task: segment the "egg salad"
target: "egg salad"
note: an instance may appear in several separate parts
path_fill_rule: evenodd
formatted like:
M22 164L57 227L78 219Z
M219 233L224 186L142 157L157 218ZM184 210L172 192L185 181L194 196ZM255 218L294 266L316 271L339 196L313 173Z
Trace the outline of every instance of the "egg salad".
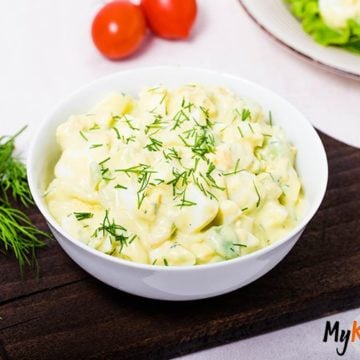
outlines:
M286 0L293 14L301 20L304 30L311 35L319 43L323 45L331 45L343 48L356 53L360 53L360 0Z
M359 23L360 23L360 0L319 0L319 8L321 16L324 20L327 25L334 28L346 28L348 19L353 19Z
M300 219L304 203L301 182L295 168L296 149L289 143L282 129L273 121L271 112L266 115L257 104L245 101L227 89L192 84L173 89L162 87L147 88L136 98L120 93L113 93L86 114L72 116L57 128L56 140L61 150L61 155L54 169L54 176L44 195L51 214L66 232L87 245L109 255L140 263L167 266L206 264L236 258L263 248L287 235Z

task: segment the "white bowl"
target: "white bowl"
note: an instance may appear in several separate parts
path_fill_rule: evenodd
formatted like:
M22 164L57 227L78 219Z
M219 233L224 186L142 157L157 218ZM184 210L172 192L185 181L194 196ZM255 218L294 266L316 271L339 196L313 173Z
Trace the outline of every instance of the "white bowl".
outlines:
M107 284L126 292L150 298L166 300L191 300L211 297L232 291L251 283L269 271L284 258L300 237L305 227L317 210L325 194L328 172L326 155L320 139L314 129L301 113L285 100L272 92L250 82L237 77L212 71L190 68L161 66L120 72L95 81L75 92L65 100L47 117L34 137L29 151L28 164L28 180L35 202L47 221L52 232L65 252L80 266L90 274ZM308 206L305 216L296 227L286 237L267 247L248 255L234 259L218 263L188 267L172 267L144 265L109 256L85 245L65 232L50 214L44 201L43 194L52 176L52 170L59 156L60 152L55 140L55 131L58 125L67 120L69 115L85 112L112 91L126 92L135 96L143 87L161 84L171 87L179 86L190 82L226 86L242 97L255 101L260 104L265 112L271 110L275 122L284 129L289 139L298 148L297 169L301 177Z

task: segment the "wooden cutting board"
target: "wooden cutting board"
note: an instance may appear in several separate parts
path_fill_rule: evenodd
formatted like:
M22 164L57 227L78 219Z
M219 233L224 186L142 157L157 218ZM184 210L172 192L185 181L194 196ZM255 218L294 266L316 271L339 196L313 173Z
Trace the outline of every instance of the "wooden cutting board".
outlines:
M328 156L330 175L327 194L319 211L297 244L283 262L265 276L242 289L220 297L195 302L175 303L149 300L125 294L101 283L88 275L67 257L56 242L52 240L47 249L38 252L41 275L37 282L35 273L29 272L25 280L21 281L15 260L0 255L0 358L5 359L150 359L164 359L248 337L340 311L360 306L360 151L322 135ZM37 210L33 209L30 214L35 223L45 230L46 225Z

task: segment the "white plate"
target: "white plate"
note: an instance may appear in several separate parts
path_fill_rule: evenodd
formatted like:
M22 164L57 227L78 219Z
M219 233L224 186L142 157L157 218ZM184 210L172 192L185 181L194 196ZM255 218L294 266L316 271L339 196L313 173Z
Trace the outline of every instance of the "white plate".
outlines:
M266 32L289 49L311 62L319 64L331 71L360 80L360 56L344 50L331 47L325 47L318 44L307 34L303 30L299 21L294 17L286 6L283 0L239 0L245 10L254 21Z

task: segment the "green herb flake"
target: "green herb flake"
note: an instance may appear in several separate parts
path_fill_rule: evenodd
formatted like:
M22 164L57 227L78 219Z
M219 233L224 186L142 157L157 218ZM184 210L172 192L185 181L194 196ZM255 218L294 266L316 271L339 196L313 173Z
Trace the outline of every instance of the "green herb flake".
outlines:
M249 109L244 108L242 111L241 116L241 120L244 121L248 119L251 119L251 113Z
M80 136L86 141L88 141L88 139L84 134L82 131L79 131Z
M84 221L82 220L93 218L94 214L90 212L75 212L73 213L76 218L77 221Z
M109 157L105 159L100 162L99 163L100 167L101 166L111 159L111 157Z
M255 182L253 182L256 193L258 197L257 204L256 202L256 207L259 207L261 200L260 194L256 185Z
M273 112L269 111L269 124L272 128L273 124L273 120L272 113Z
M127 189L127 187L123 185L119 184L118 184L113 187L116 189Z
M101 147L104 145L102 144L93 144L88 148L92 149L99 148L97 147Z
M246 249L247 245L239 243L234 243L231 245L241 247L245 247Z

